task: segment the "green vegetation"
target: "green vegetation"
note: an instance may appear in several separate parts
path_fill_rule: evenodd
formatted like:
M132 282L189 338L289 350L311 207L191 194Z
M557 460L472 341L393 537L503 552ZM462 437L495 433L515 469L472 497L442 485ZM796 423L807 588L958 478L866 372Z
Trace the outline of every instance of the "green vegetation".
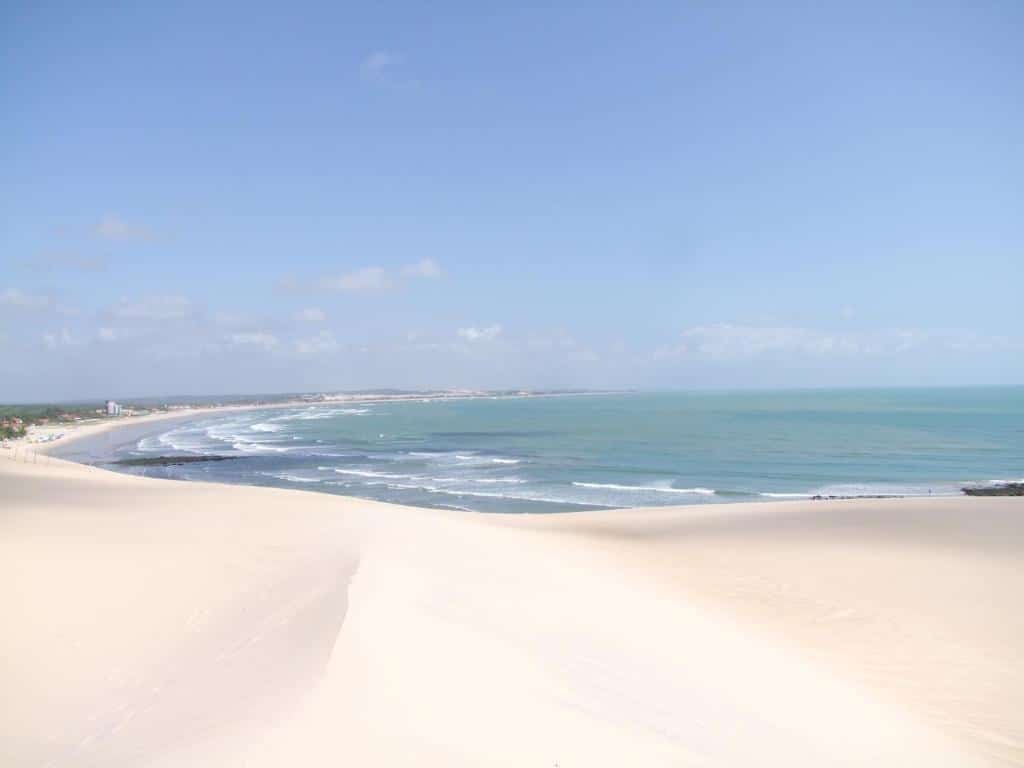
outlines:
M93 418L97 416L98 404L87 404L68 406L61 406L44 404L34 405L0 405L0 439L9 439L23 437L28 427L32 425L76 421L85 418Z
M23 437L26 431L24 426L15 426L5 423L0 422L0 439L9 439Z
M101 403L61 406L46 404L18 405L0 405L0 422L18 418L29 423L38 423L48 421L56 421L80 418L95 417L97 409L103 408Z

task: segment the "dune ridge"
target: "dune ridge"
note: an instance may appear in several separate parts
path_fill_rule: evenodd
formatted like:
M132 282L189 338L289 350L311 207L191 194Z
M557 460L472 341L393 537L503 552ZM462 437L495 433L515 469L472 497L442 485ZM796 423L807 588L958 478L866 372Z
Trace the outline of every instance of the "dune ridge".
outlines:
M410 508L300 491L167 481L123 475L50 458L37 464L0 460L0 592L6 620L0 643L5 702L0 722L0 763L23 766L110 765L555 765L1021 765L1024 739L1024 626L1017 609L1024 582L1024 504L1014 497L782 502L526 516L481 515Z

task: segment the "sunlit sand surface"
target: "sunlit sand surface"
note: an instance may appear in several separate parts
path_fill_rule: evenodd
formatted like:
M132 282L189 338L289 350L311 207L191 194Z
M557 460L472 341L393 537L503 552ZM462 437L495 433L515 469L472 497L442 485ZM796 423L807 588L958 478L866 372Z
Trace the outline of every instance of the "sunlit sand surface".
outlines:
M1024 500L1009 498L768 503L533 516L497 516L424 510L296 491L164 481L122 475L51 459L28 465L0 458L0 589L5 621L0 640L4 700L0 728L0 764L24 766L528 765L872 766L1015 765L1024 763L1024 618Z

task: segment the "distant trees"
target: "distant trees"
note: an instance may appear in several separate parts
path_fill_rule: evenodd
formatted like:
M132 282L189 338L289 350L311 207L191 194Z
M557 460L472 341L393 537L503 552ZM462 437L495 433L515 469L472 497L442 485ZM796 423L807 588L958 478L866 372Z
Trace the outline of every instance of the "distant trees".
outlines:
M26 434L27 427L34 425L52 422L79 419L93 414L95 406L91 405L83 405L63 406L44 404L37 405L0 405L0 439L8 439L22 437Z
M23 437L27 431L23 425L16 425L4 422L5 423L0 423L0 439L9 439Z

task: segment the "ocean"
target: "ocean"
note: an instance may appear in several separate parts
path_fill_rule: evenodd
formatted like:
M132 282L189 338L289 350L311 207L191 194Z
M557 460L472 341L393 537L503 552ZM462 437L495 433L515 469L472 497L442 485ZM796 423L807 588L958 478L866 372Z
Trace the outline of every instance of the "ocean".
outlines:
M800 498L815 496L956 495L963 485L1024 478L1024 388L962 388L703 393L652 393L332 404L211 414L182 421L133 426L70 444L56 454L126 472L160 477L294 488L414 505L486 512L557 512L589 509ZM237 456L238 460L130 468L109 463L121 459L175 454Z

